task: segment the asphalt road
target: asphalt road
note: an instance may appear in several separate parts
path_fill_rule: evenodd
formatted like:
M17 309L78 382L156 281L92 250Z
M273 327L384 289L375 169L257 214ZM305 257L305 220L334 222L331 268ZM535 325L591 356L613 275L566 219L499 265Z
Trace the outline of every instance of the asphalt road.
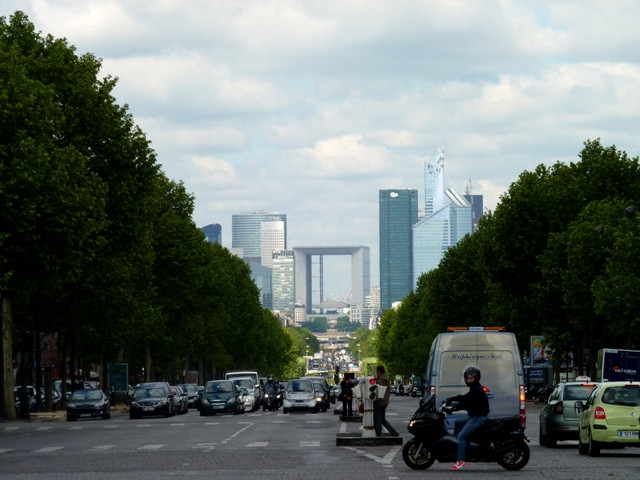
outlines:
M495 464L469 464L465 470L454 472L448 471L449 465L437 463L425 471L413 471L402 461L401 446L336 446L337 433L358 432L360 424L343 422L332 411L315 414L308 413L256 412L236 416L224 415L201 417L192 409L188 414L169 418L149 418L130 420L125 410L114 409L110 420L83 420L67 422L62 418L33 418L31 422L17 421L0 423L0 480L64 479L71 480L202 479L241 480L249 479L306 480L362 480L375 479L390 480L434 478L443 479L465 476L477 480L500 478L537 479L637 479L640 463L640 449L604 450L601 457L593 458L577 454L577 442L562 442L553 450L538 445L538 406L528 405L528 433L530 439L531 461L522 471L510 472ZM392 397L388 418L405 440L411 438L405 427L417 406L417 398Z

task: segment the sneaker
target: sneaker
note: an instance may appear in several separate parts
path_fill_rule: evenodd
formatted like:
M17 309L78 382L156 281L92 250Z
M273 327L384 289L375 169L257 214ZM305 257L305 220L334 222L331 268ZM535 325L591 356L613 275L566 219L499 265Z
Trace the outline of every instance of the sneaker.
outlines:
M457 461L455 464L450 467L450 470L457 470L465 467L466 466L466 462L462 461Z

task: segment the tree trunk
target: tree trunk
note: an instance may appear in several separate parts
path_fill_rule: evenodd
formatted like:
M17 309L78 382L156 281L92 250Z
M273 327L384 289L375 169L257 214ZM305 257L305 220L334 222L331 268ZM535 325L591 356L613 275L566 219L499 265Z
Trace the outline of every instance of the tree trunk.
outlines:
M14 391L12 353L12 320L10 300L6 297L2 297L2 313L1 317L2 329L2 351L3 355L2 362L2 377L4 397L3 401L4 409L4 416L6 419L13 420L17 418L15 404Z

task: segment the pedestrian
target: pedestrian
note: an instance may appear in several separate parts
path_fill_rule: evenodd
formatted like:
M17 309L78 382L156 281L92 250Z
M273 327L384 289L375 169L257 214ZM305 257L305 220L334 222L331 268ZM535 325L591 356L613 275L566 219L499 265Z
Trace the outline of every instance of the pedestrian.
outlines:
M457 434L457 462L449 468L452 470L457 470L466 466L466 453L468 440L469 436L486 422L489 411L489 401L483 386L480 383L481 373L479 369L473 366L466 369L464 373L464 380L469 389L469 393L448 398L446 403L457 402L456 410L465 410L469 413L467 417L456 420L454 430Z
M342 381L340 382L341 394L341 398L343 407L342 411L343 416L353 416L352 406L353 392L353 385L352 378L345 374Z
M394 437L399 436L399 434L386 419L386 409L388 405L391 391L391 383L389 377L386 375L384 366L380 365L376 368L377 375L376 380L376 384L382 386L386 387L386 388L383 398L374 400L373 408L374 410L374 429L376 433L376 436L380 437L382 433L382 425Z

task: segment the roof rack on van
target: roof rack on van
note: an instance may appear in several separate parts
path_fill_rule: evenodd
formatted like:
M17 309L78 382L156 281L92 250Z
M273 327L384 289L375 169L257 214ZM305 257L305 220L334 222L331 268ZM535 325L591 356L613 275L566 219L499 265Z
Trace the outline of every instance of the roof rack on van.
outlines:
M447 332L466 331L505 331L505 326L454 326L452 327L447 327Z

